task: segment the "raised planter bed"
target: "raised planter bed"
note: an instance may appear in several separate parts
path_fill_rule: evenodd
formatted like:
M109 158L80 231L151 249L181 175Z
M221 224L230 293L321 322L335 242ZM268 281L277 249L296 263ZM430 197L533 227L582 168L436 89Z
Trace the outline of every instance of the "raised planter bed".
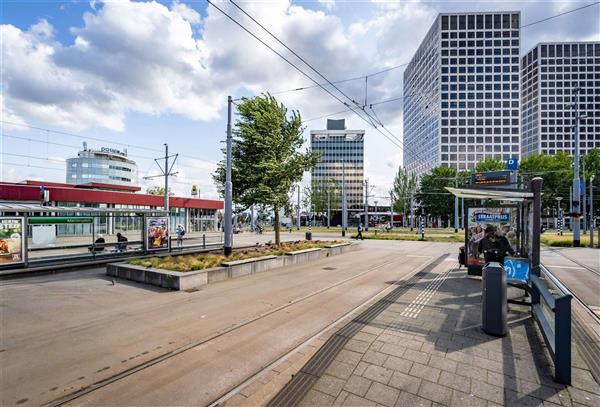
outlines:
M342 243L320 248L301 250L287 253L281 256L272 255L228 262L224 262L218 267L195 271L181 272L129 264L125 262L107 264L107 275L175 290L188 290L197 288L204 285L226 280L284 267L289 265L306 263L330 256L344 253L355 249L358 246L350 243Z

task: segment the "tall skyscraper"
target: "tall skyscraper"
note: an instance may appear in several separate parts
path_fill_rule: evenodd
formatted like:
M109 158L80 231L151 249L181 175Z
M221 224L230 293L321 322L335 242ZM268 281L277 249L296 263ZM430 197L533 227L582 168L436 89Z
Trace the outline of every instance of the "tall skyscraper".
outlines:
M404 165L412 173L419 175L438 165L464 170L473 168L478 161L490 157L507 159L520 156L520 95L519 88L520 12L484 12L479 13L445 13L439 15L404 72Z
M364 140L365 130L348 130L345 126L345 120L334 120L328 119L326 130L311 130L311 149L321 153L320 161L311 172L312 184L324 186L334 184L339 188L345 183L348 211L350 217L363 210L364 198L363 190L364 174ZM340 208L334 208L333 212L339 212ZM338 216L333 218L342 219Z
M563 43L542 43L537 45L522 58L522 145L521 149L523 156L539 153L552 155L562 150L573 155L574 145L574 137L575 113L572 105L577 100L580 114L587 117L580 120L580 153L585 154L589 149L600 148L600 120L595 113L600 112L600 42L567 42ZM575 99L575 90L579 88L577 99Z

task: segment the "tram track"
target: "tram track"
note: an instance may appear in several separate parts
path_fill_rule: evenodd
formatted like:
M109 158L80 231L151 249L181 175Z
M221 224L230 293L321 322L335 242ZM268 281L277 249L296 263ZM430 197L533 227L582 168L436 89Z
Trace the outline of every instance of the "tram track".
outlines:
M178 355L201 346L207 346L210 342L274 314L279 313L289 308L307 301L322 294L326 293L360 277L396 263L403 261L403 257L396 254L390 256L386 256L383 261L363 271L319 289L291 300L286 303L221 330L214 333L208 336L198 339L187 344L171 350L107 378L100 380L81 389L56 399L46 404L48 407L60 406L77 400L84 396L102 388L136 374L153 366L173 358ZM386 286L382 291L391 288ZM372 295L368 301L372 300L373 296ZM424 267L426 263L418 268ZM250 376L255 377L257 373Z
M586 265L558 250L550 247L548 249L552 252L561 256L575 264L589 271L598 276L600 276L600 270L596 270Z

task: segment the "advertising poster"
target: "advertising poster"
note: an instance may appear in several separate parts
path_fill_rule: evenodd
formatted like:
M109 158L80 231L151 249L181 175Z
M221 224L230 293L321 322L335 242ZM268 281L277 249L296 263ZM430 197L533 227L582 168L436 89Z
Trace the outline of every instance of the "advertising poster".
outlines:
M146 217L146 233L147 237L146 248L148 251L165 250L169 248L168 221L168 217Z
M509 207L490 207L486 208L468 208L468 215L467 246L467 264L476 265L484 265L484 256L479 250L479 244L486 234L494 234L495 239L501 239L506 238L513 250L517 251L517 209Z
M0 265L15 264L24 262L24 249L23 230L24 222L23 218L12 217L0 217Z

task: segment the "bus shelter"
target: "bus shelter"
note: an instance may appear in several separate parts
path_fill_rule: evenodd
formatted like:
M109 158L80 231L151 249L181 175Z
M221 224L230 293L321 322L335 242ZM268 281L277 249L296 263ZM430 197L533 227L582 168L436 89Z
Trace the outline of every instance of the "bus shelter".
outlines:
M67 207L26 204L2 203L0 207L0 268L26 267L59 260L63 261L105 258L170 250L169 221L167 211L152 209L102 208L92 207ZM116 226L119 231L117 236L108 236L103 233L108 226Z

